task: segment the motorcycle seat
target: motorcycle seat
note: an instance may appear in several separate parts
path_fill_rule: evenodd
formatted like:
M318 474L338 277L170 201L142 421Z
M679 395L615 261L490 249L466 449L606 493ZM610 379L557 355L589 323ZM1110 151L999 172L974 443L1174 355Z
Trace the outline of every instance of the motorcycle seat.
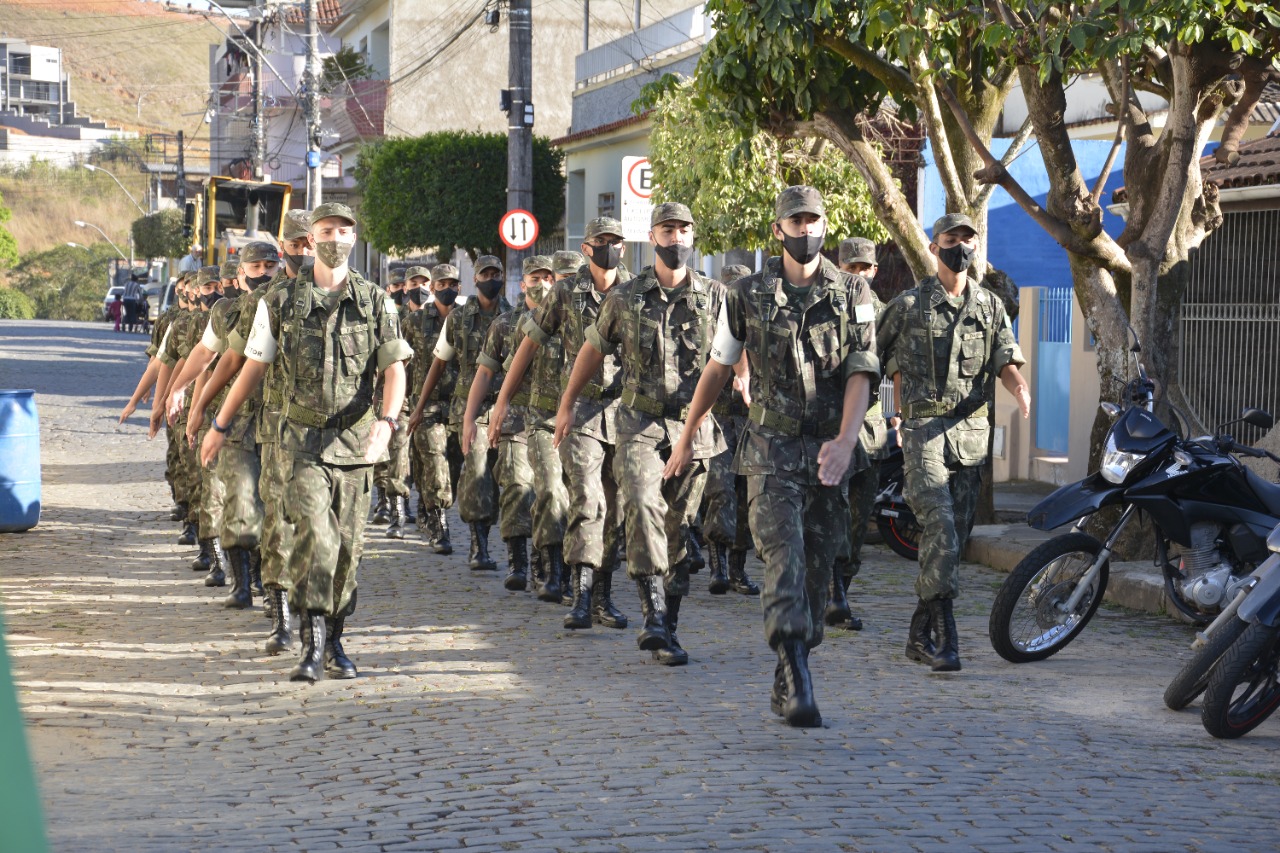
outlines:
M1280 517L1280 485L1272 483L1257 474L1251 469L1246 469L1246 480L1267 507L1272 516Z

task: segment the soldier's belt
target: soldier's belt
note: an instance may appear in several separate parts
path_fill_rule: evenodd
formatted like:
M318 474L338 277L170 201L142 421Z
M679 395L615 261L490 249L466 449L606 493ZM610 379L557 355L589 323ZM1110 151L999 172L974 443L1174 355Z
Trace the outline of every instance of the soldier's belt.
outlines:
M677 403L665 403L656 399L640 393L634 389L629 388L622 390L621 397L622 404L654 417L659 417L680 420L687 419L689 406Z
M881 403L878 401L866 410L865 418L879 418L883 417Z
M941 401L923 401L915 403L908 403L903 407L903 418L912 419L939 417L944 417L954 419L965 419L973 417L987 417L988 407L986 401L976 404L969 402L963 402L955 406L951 406Z
M511 399L511 405L516 406L528 406L531 401L531 394L525 390L514 394Z
M711 410L712 414L722 417L727 417L733 414L733 404L728 402L720 401L713 405Z
M293 401L285 401L280 414L288 420L318 429L332 429L345 430L371 422L375 419L374 409L370 407L359 413L340 414L331 416L312 410Z
M558 411L559 402L557 398L551 396L534 393L530 393L528 403L532 407L541 412L548 413L554 413Z
M773 432L790 436L810 435L819 437L836 436L840 431L840 418L821 420L814 418L798 419L767 409L753 402L748 409L748 417L750 421Z
M580 396L588 399L597 400L611 400L616 398L621 394L618 388L606 388L595 383L589 383L583 388Z
M275 388L264 388L263 395L263 403L265 407L274 410L278 410L283 406L284 400L283 392Z

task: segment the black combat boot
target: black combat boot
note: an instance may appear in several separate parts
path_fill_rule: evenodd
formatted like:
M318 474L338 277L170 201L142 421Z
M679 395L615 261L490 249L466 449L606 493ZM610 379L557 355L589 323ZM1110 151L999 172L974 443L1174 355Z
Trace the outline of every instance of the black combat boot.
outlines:
M431 511L434 515L434 537L431 544L434 552L440 555L449 555L453 553L453 549L450 540L449 526L445 508L438 508Z
M418 517L413 508L412 494L410 491L403 499L402 511L403 521L404 525L416 525ZM421 497L418 503L420 509L422 502Z
M540 588L536 589L537 596L540 601L551 603L560 602L562 595L561 583L563 560L562 545L557 544L546 547L543 557L544 582Z
M592 625L591 611L592 607L592 590L594 579L594 574L591 566L583 564L573 566L571 573L571 582L574 593L571 611L564 617L563 627L567 629L590 629Z
M737 593L748 596L758 596L760 592L760 587L750 579L745 570L745 563L747 554L746 550L730 549L728 557L728 573L730 588Z
M961 670L961 664L958 652L958 643L957 632L953 614L953 599L936 599L928 602L929 616L936 638L936 650L930 662L932 671L937 672L952 672Z
M425 506L425 502L421 494L419 494L417 504L417 515L414 521L419 531L422 532L424 528L429 530L430 518L429 512Z
M921 663L931 663L936 652L931 636L932 625L928 605L922 600L918 599L917 606L911 618L908 640L906 646L906 657L910 660Z
M777 650L782 667L786 696L783 706L783 715L788 725L795 727L812 728L821 726L821 718L813 693L813 687L808 667L808 648L802 639L786 639L780 643Z
M324 659L327 651L326 644L326 629L327 619L323 611L306 611L301 614L299 629L301 648L300 660L290 673L290 680L314 682L323 678L325 670Z
M712 595L723 595L729 590L730 586L725 563L724 548L717 542L708 542L707 549L707 558L710 566L709 591Z
M677 638L678 620L682 596L667 595L665 599L667 610L665 619L668 635L668 646L664 649L656 649L652 653L654 659L665 666L681 666L688 663L689 657L687 653L681 646Z
M533 547L529 549L529 574L526 589L536 593L545 582L545 573L543 557L544 549Z
M187 504L179 502L175 504L171 512L170 517L171 520L177 522L181 522L185 520L189 512Z
M384 525L389 523L391 511L387 493L382 487L375 487L376 497L375 509L372 519L372 524Z
M354 664L345 654L340 641L343 633L345 617L325 617L326 638L324 644L324 668L327 675L332 678L341 679L349 679L358 677L358 673Z
M210 570L212 557L211 550L211 540L206 538L198 539L199 551L198 555L192 560L190 566L193 571L202 572L206 572Z
M493 571L497 569L497 565L488 554L487 541L490 525L478 522L471 524L471 541L469 555L469 569L474 570Z
M293 643L291 620L291 614L286 593L283 589L277 586L273 586L267 589L267 597L271 603L270 609L272 616L272 630L265 643L266 654L275 655L292 647Z
M522 591L526 588L528 575L528 560L527 537L513 537L506 540L509 558L509 573L504 580L503 584L506 589L512 591Z
M185 524L181 533L177 541L178 545L188 546L197 544L198 535L196 522L188 520Z
M598 570L593 570L592 618L594 623L616 629L624 629L628 624L628 617L615 607L611 599L611 592L613 572Z
M262 581L261 574L261 553L258 548L249 549L250 557L250 563L251 591L254 597L263 598L265 603L265 592Z
M232 588L230 593L223 603L224 608L239 609L245 609L252 606L252 584L250 555L247 549L233 546L225 551L229 569L232 576Z
M385 538L401 540L405 538L404 530L406 507L406 499L402 496L393 496L389 499L388 526Z
M561 560L561 598L560 603L566 607L570 607L574 604L575 589L575 585L573 577L573 567Z
M207 587L221 587L226 585L225 570L228 566L228 558L217 537L212 537L210 541L210 568L202 583Z
M664 579L660 576L651 576L636 579L644 621L641 631L637 639L638 646L641 650L650 651L667 648L670 640L666 625L666 601Z
M784 667L781 654L775 667L774 680L770 698L770 710L777 716L784 716L787 697L787 688Z
M690 574L695 574L705 567L706 563L702 550L705 543L701 528L696 526L690 526L687 538L687 552L686 556L689 566L688 570Z

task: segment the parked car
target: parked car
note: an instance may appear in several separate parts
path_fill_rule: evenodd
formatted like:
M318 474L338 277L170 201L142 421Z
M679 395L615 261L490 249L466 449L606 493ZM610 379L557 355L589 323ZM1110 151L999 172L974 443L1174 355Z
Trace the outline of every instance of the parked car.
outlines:
M173 283L160 284L156 283L147 286L146 291L149 308L148 313L149 322L154 323L162 312L168 309L174 300L175 287Z

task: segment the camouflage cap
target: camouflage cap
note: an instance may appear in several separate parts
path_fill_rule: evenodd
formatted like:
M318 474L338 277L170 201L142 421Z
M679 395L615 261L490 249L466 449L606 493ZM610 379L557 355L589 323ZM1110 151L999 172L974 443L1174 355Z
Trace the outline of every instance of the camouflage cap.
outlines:
M276 246L266 241L256 241L248 244L241 249L239 255L240 263L271 261L280 261L280 255Z
M941 234L963 227L965 227L976 233L977 230L973 222L967 215L960 213L951 213L943 216L936 220L933 227L932 235L935 240Z
M220 269L220 278L225 279L235 278L240 265L240 259L238 255L223 262Z
M311 223L311 213L303 209L291 209L285 213L282 229L282 240L295 240L309 235Z
M389 270L389 283L393 285L396 284L401 284L406 280L407 276L406 268L402 267L396 267Z
M568 250L561 250L554 253L552 257L552 270L555 275L575 274L586 261L585 257L579 252Z
M432 272L427 266L413 266L403 271L403 279L406 283L411 279L421 277L430 280L432 277Z
M804 185L794 185L786 188L777 195L775 206L775 220L780 220L801 213L809 213L819 216L825 216L825 205L821 193L813 187Z
M695 223L690 210L685 204L674 202L667 202L654 206L651 216L651 227L667 221L679 221L691 224Z
M445 263L439 264L432 268L430 276L432 283L443 280L449 280L460 281L460 274L456 266Z
M345 204L337 202L330 202L318 206L310 213L310 224L314 225L322 219L333 217L337 217L345 219L353 225L358 224L354 214L350 207Z
M491 255L482 255L476 260L475 269L477 273L487 269L495 268L501 272L504 272L504 267L502 262L498 257Z
M740 264L726 265L721 272L722 281L727 284L752 275L751 269L745 265Z
M551 272L555 271L551 258L543 255L535 255L527 258L523 261L522 270L522 275L527 275L540 270Z
M597 236L604 234L620 237L624 236L622 223L613 217L602 216L588 222L585 229L584 240L589 240Z
M875 244L869 239L858 237L854 237L842 241L839 247L838 259L840 264L864 263L873 265L877 265Z
M217 265L208 265L200 268L197 274L196 281L197 286L201 286L211 283L215 283L221 280L220 269Z

